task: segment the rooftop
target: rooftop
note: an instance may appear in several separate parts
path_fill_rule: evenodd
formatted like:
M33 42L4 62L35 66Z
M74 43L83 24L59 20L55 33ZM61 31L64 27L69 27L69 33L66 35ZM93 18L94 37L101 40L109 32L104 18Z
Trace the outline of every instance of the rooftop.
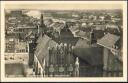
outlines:
M41 65L44 65L42 63L42 59L46 56L48 55L48 47L52 47L56 46L57 43L50 38L46 35L42 36L40 36L38 41L37 39L37 41L38 43L36 49L35 54L37 57Z
M103 37L97 41L97 45L98 44L105 47L109 49L113 48L113 47L117 41L118 41L120 37L119 36L108 33L109 34L107 34Z
M88 43L89 42L84 39L79 39L75 46L73 52L75 53L73 54L79 57L79 58L87 62L91 65L102 65L103 64L102 59L102 48L98 46L94 47L89 45Z
M53 29L59 32L62 31L60 30L64 28L64 23L55 22L53 23L49 26L54 28Z

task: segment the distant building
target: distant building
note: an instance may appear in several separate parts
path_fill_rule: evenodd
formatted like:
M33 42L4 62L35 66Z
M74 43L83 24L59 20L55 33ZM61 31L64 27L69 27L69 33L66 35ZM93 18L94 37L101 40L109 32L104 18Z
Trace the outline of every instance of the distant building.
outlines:
M106 16L99 16L99 20L104 21L105 17Z
M106 28L114 29L118 29L118 26L114 24L108 24L107 23Z
M97 30L101 30L104 31L106 29L106 25L92 25L96 28L93 29Z
M64 23L56 22L55 22L49 26L52 28L53 28L53 30L57 31L60 35L61 29L65 28L64 27Z
M73 25L69 27L69 30L73 33L71 34L75 34L75 32L79 31L79 26L78 26Z
M121 35L121 31L120 26L114 23L110 23L106 25L106 31L112 34L120 36L118 35Z
M20 40L26 41L26 38L29 42L30 39L30 35L31 37L33 33L33 35L37 34L38 31L36 30L38 30L36 25L30 25L32 26L24 25L19 25L17 28L17 32L16 32L19 37Z
M44 19L44 23L47 27L51 27L50 26L53 22L53 20L51 19L46 19L45 21Z
M23 14L22 10L13 10L15 11L11 11L11 15L14 16L21 16Z
M10 53L14 53L15 51L15 42L14 38L6 38L5 43L5 52Z
M15 45L15 52L18 53L28 53L28 47L26 42L18 42L14 41L16 42Z
M5 52L8 53L27 53L28 51L28 47L27 43L22 41L22 42L18 40L20 39L13 37L8 38L10 37L6 37L5 43L6 41L5 45L6 47L5 48Z

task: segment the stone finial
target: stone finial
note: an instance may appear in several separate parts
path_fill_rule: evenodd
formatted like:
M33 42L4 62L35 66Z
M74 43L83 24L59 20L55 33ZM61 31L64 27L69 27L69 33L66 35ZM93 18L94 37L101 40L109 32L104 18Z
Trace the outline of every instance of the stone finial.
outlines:
M77 76L78 78L79 74L79 60L77 56L75 64L75 76Z
M61 48L63 45L61 42L60 44Z
M56 45L56 49L58 47L57 43Z
M67 47L67 43L64 43L64 46Z
M74 46L70 47L73 49L74 49Z
M50 50L50 47L48 47L48 50Z
M75 65L79 67L79 58L77 56L76 60Z

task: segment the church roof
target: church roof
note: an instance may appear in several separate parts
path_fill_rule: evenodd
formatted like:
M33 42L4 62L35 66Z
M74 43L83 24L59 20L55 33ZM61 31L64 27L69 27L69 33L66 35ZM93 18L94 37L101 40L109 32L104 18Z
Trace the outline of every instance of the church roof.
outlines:
M73 51L74 55L78 56L79 58L87 62L91 65L102 65L103 64L102 60L103 62L102 53L102 48L98 46L94 47L89 45L87 40L83 39L79 39L75 46Z
M108 33L109 34L107 34L99 40L97 41L97 45L98 44L105 47L109 49L113 48L113 47L117 41L118 41L120 37L116 35Z
M40 40L39 38L40 42L39 40L36 48L35 55L36 55L38 60L39 60L39 61L42 66L42 60L44 57L49 55L48 52L48 47L52 47L56 46L57 43L50 38L46 35L45 35L40 38L39 36ZM46 60L48 60L47 57Z

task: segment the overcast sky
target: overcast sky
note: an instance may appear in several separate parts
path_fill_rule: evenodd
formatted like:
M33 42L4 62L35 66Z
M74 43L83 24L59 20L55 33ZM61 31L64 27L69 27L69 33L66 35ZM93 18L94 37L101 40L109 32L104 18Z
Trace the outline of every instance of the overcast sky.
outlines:
M5 8L10 9L40 9L45 10L49 9L54 10L52 9L60 10L64 9L68 10L77 9L122 9L122 3L120 2L116 3L118 2L109 2L101 1L103 2L96 1L98 2L94 1L96 2L90 1L91 2L84 1L86 2L79 2L81 1L77 2L64 2L60 1L62 2L20 2L16 3L15 1L15 3L11 2L12 3L7 3L5 4Z
M85 9L93 10L91 9L96 10L94 9L100 10L105 9L103 10L108 9L121 9L123 8L121 3L119 1L118 3L112 2L108 2L102 1L104 2L97 2L99 1L95 2L89 2L85 1L87 2L21 2L15 3L17 2L13 3L15 2L7 3L5 5L5 9L35 9L26 13L28 14L26 15L33 16L39 18L40 16L40 11L35 11L38 10L87 10Z

